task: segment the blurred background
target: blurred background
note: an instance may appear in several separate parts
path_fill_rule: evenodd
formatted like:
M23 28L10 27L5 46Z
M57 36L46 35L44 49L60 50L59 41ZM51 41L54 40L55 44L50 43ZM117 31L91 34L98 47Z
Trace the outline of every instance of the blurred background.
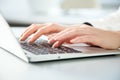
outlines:
M65 24L77 24L86 21L97 19L101 18L115 11L119 8L120 4L120 0L0 0L0 13L3 15L10 25L15 26L25 26L29 25L33 23L40 23L53 22Z

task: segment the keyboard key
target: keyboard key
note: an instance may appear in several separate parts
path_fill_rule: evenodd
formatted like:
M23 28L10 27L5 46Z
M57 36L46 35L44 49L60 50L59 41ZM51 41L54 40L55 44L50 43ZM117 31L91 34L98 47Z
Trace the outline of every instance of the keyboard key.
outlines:
M24 43L20 43L23 49L24 49L37 55L38 55L42 54L40 55L48 54L57 54L70 53L81 53L81 51L76 50L65 46L61 46L57 48L52 48L52 44L51 46L47 41L36 41L36 42L32 44Z

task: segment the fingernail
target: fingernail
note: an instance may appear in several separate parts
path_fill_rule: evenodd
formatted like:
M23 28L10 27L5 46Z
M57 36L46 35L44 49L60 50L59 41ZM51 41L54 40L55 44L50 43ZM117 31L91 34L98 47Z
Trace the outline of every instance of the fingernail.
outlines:
M29 40L28 43L31 44L34 42L31 40Z
M54 48L56 47L52 45L52 48Z
M20 41L25 41L21 38L19 38Z
M55 48L59 47L59 41L55 42L52 46L52 48Z
M52 48L56 48L58 47L54 44L53 43Z
M69 42L74 43L79 43L79 41L77 40L72 40Z
M69 41L71 42L75 42L77 40L73 39L71 40Z
M48 40L49 45L50 44L53 44L56 40L52 38L53 39Z

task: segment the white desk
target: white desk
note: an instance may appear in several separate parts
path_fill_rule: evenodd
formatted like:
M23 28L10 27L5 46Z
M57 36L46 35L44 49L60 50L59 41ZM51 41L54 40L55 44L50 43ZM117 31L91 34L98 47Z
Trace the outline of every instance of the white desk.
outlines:
M58 61L51 62L35 63L27 63L15 57L9 53L6 52L0 49L0 80L120 80L120 56L102 57L96 58L92 58L76 59L72 60ZM16 28L12 30L17 30L13 32L17 32L18 28ZM22 30L22 27L21 29L18 30Z

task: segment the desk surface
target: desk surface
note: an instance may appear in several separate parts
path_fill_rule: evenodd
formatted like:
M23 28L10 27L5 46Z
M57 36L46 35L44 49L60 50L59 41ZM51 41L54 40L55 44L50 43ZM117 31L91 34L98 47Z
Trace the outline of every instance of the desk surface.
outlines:
M115 56L103 57L99 57L79 59L68 60L58 61L47 62L37 63L27 63L15 57L11 54L4 51L5 50L0 49L0 80L120 80L120 56ZM19 29L17 28L13 28L14 32L15 32ZM18 30L22 30L22 28L21 28Z

